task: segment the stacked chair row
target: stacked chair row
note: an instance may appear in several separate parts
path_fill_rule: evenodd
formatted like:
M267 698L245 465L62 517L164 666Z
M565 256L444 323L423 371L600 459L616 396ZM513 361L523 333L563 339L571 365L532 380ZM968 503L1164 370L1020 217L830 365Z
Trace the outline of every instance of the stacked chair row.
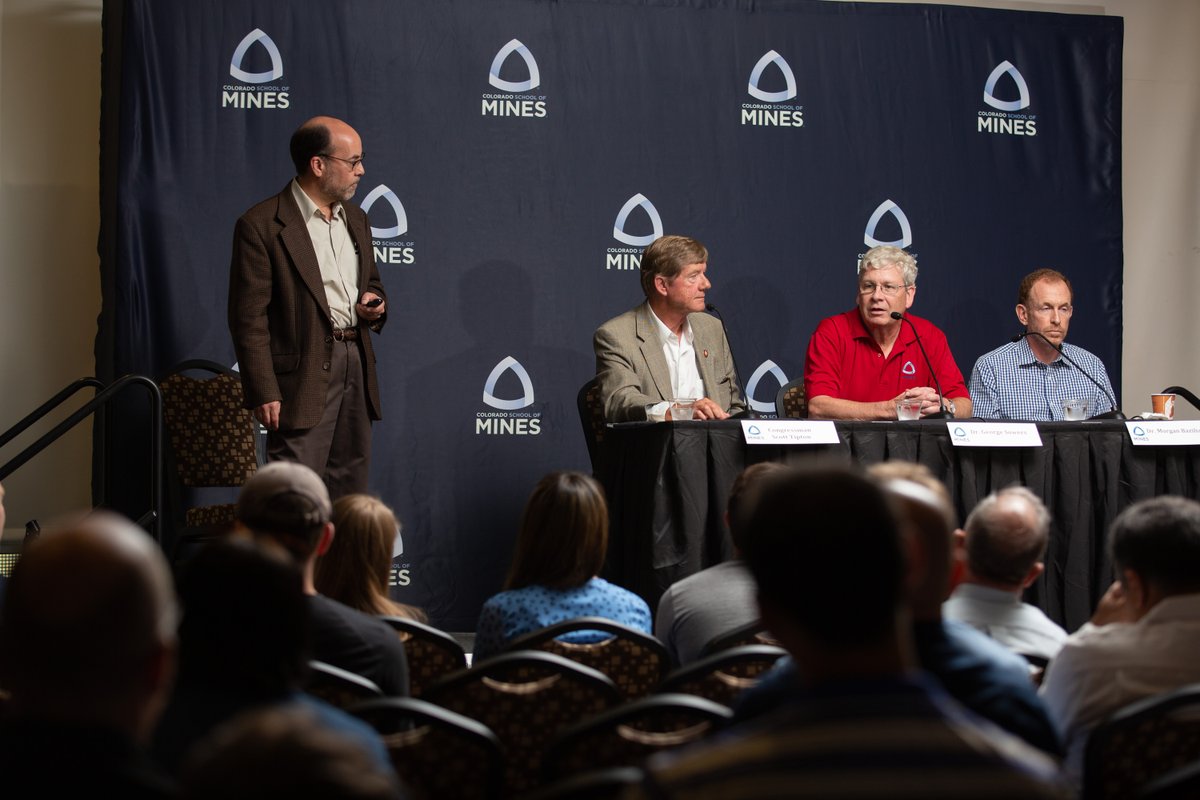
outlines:
M616 789L639 774L631 768L653 753L699 740L730 719L733 699L785 653L776 646L757 644L735 646L671 673L666 649L656 638L602 618L582 618L543 629L513 642L509 651L466 668L465 654L452 637L428 626L406 620L388 620L405 639L410 671L412 698L384 698L369 681L314 663L309 691L362 717L382 734L398 773L418 797L505 798L527 796L553 797L560 789L579 797L581 781L594 784L596 793ZM604 632L608 638L592 644L571 644L557 638L580 630ZM738 645L746 634L728 640ZM458 665L437 675L450 662Z

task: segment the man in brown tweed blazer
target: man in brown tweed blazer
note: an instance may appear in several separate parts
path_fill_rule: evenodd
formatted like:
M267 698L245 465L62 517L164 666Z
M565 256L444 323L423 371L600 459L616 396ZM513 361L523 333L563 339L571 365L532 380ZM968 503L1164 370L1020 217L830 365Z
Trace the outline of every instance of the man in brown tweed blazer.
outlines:
M306 121L292 136L290 149L297 176L283 191L248 210L236 223L231 264L228 318L243 381L246 406L268 430L268 459L302 462L323 477L333 497L367 490L372 421L382 417L370 329L379 332L386 319L386 298L374 260L368 218L360 208L349 203L364 172L361 138L347 123L327 116Z
M737 383L732 355L722 324L706 312L705 293L711 286L706 274L708 251L701 243L688 237L671 235L658 238L644 251L640 266L641 283L647 302L605 323L593 334L596 368L606 419L611 422L672 420L668 401L677 398L695 398L694 419L722 419L747 409Z

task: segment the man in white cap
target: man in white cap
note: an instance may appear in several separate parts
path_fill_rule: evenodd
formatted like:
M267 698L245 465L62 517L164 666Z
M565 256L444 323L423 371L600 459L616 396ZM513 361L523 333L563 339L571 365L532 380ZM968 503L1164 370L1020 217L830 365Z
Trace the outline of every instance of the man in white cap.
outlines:
M240 526L255 536L273 541L289 552L303 571L305 592L309 597L313 629L313 658L342 668L375 682L387 697L408 695L408 671L403 645L392 629L380 620L318 594L313 579L316 560L327 551L333 539L332 506L327 488L313 470L300 464L278 461L263 466L243 486L237 505L237 519Z

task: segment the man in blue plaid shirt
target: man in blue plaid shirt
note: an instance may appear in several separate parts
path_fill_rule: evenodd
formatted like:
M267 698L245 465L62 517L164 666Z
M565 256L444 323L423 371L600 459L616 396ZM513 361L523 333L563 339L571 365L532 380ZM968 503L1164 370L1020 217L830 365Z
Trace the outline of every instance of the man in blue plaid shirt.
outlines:
M1088 400L1088 415L1093 416L1113 409L1112 403L1101 389L1079 371L1084 370L1107 389L1110 396L1115 396L1105 368L1100 359L1088 351L1065 342L1073 307L1073 293L1069 280L1057 270L1039 269L1026 276L1020 284L1016 315L1029 334L1017 342L1003 345L979 358L973 369L969 386L975 416L982 418L1039 421L1063 420L1063 402L1071 400ZM1079 369L1068 362L1063 353L1077 364Z

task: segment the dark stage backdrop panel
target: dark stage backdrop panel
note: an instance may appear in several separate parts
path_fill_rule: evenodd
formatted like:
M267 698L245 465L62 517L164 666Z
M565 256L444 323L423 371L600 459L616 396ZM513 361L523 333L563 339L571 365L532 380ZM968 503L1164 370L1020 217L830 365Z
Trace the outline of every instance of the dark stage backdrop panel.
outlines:
M427 608L438 625L473 629L479 605L501 583L524 500L537 477L554 468L589 468L574 397L594 368L590 342L595 326L639 302L638 253L658 233L690 233L710 246L711 301L722 310L752 402L768 411L780 384L801 374L806 341L820 318L852 307L856 257L874 242L897 242L918 256L921 270L914 310L945 329L962 371L1019 330L1013 311L1018 278L1035 267L1056 266L1074 279L1077 296L1070 340L1099 354L1120 386L1122 259L1120 169L1121 19L938 6L808 2L611 2L510 0L291 0L196 0L187 4L110 0L105 7L102 260L104 303L97 346L98 375L159 374L185 357L234 362L225 316L231 232L240 212L284 187L292 172L285 146L293 128L316 113L343 117L363 134L367 171L355 198L372 216L376 256L389 295L390 321L377 340L385 419L376 426L372 487L405 522L395 595ZM143 510L140 449L124 446L103 459L113 503L136 515ZM116 436L131 442L139 409L130 404L113 417Z

